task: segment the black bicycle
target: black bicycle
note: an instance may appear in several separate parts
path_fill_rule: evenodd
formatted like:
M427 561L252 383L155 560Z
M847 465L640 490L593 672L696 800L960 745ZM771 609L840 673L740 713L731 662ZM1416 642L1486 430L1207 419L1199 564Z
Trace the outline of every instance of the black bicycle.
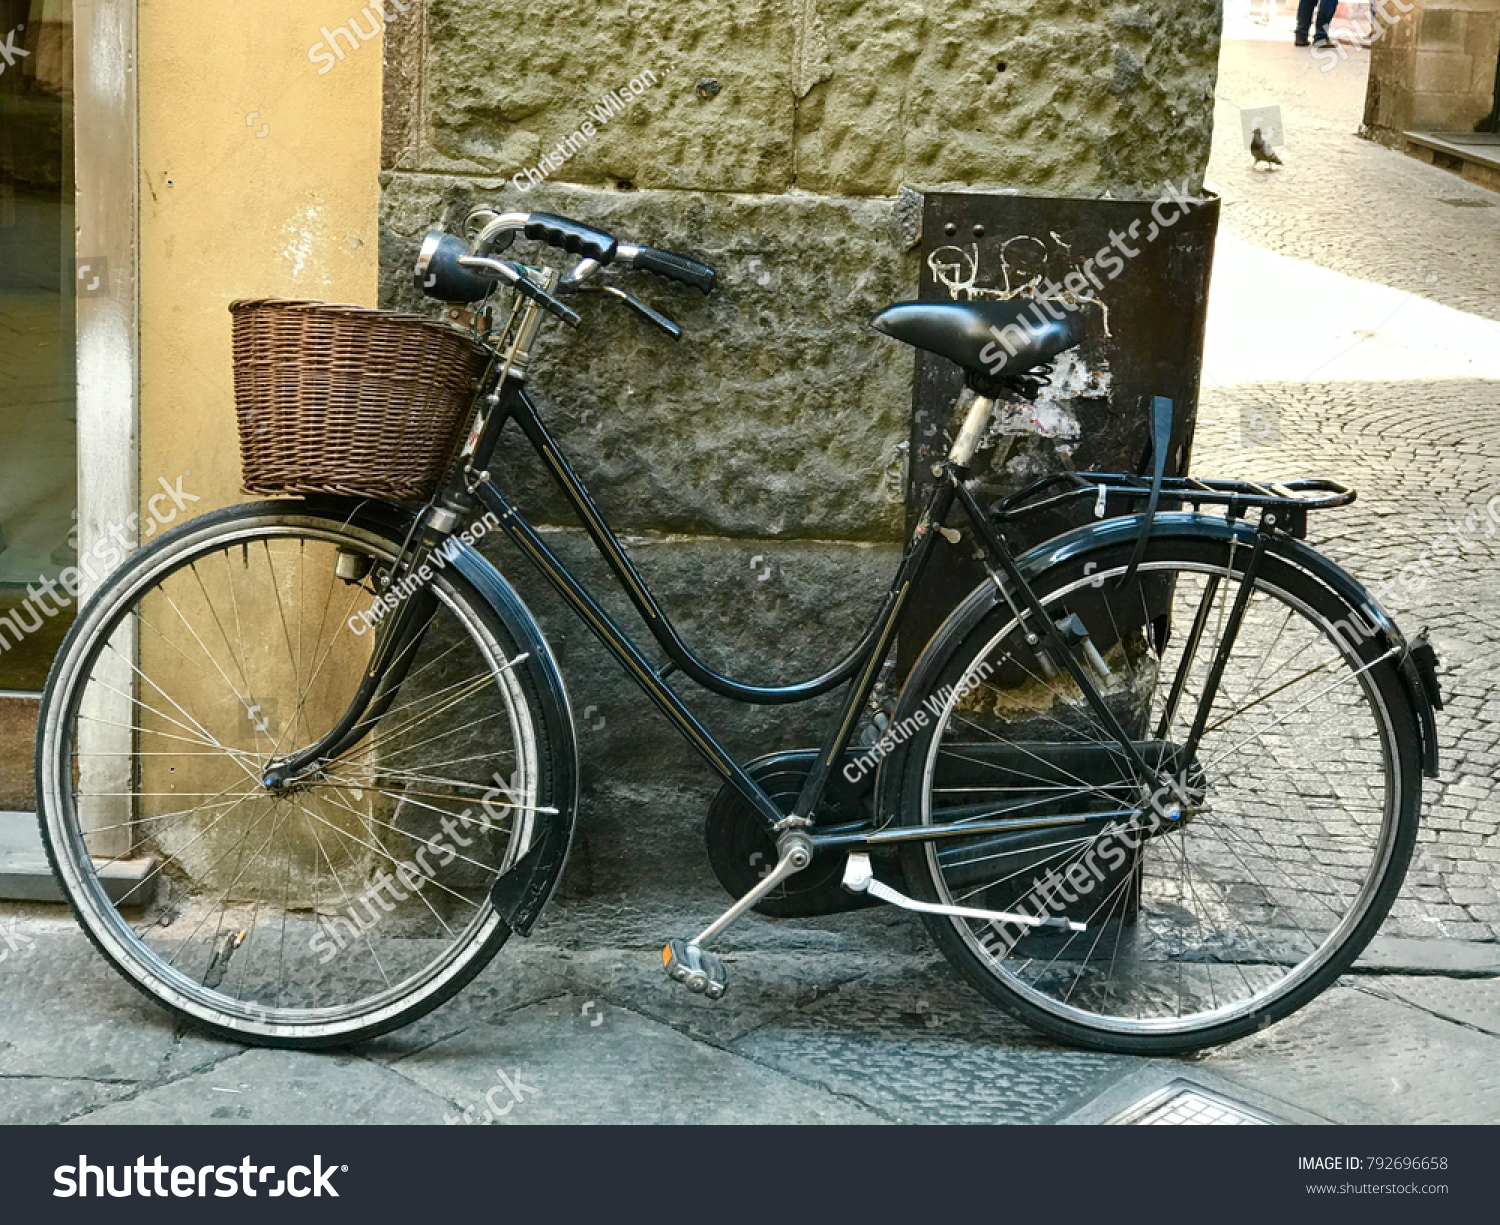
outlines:
M560 877L573 829L579 789L572 714L555 660L532 614L472 541L495 521L725 782L707 822L712 863L736 901L698 936L665 944L664 969L691 990L717 999L727 980L709 945L748 910L793 917L882 901L920 912L943 953L982 994L1051 1036L1099 1049L1156 1054L1189 1050L1250 1033L1302 1006L1348 968L1381 924L1402 882L1417 831L1422 776L1436 771L1434 654L1422 637L1408 642L1355 579L1303 543L1309 512L1348 504L1355 495L1332 481L1212 481L1165 475L1172 405L1155 402L1152 457L1139 474L1057 474L991 506L980 505L971 467L998 397L1034 394L1048 362L1082 335L1073 311L1030 336L996 376L992 335L1016 323L1029 301L894 304L874 319L875 329L958 362L974 395L959 401L951 447L891 584L862 638L823 675L768 687L720 676L685 645L526 394L527 357L545 314L579 322L567 299L602 291L675 337L677 325L605 279L610 270L639 269L711 292L714 270L682 255L631 245L565 217L480 210L463 239L434 232L422 246L416 284L444 303L485 303L499 284L516 290L509 310L475 325L489 353L462 451L425 505L321 496L261 501L200 516L130 557L82 612L58 655L42 704L36 761L40 822L58 877L91 939L129 981L182 1016L242 1042L305 1047L348 1044L406 1024L455 994L515 932L528 933ZM490 464L507 425L525 434L666 657L657 663L612 619L496 484ZM743 703L788 704L843 690L822 745L737 763L686 705L672 674ZM883 669L950 517L965 525L989 572L928 642L897 692L883 699ZM1006 539L1022 519L1093 503L1102 516L1016 556ZM519 234L580 257L566 274L501 258Z

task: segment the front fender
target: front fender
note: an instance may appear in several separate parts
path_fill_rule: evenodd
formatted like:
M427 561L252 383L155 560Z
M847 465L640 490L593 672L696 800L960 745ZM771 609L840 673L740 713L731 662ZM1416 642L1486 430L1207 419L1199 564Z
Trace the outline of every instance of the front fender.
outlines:
M528 657L522 666L543 703L543 719L558 732L553 748L559 764L555 799L556 815L547 815L527 851L492 887L491 900L506 925L527 936L561 877L576 826L580 786L576 737L570 702L557 661L533 614L501 573L472 545L455 536L446 563L459 572L497 613ZM411 528L414 512L388 503L329 498L301 499L307 508L400 539Z

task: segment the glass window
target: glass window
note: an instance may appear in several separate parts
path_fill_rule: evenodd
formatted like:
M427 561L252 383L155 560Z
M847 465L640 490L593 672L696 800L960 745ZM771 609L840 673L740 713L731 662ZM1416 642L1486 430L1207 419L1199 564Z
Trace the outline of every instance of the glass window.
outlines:
M0 0L0 691L38 691L72 613L47 598L46 585L74 562L76 551L73 197L71 0Z

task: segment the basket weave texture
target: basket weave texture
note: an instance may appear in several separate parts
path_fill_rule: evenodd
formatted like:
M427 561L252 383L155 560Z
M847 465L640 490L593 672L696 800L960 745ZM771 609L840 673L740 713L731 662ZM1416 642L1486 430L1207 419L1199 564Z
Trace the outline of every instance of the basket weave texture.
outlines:
M312 301L256 299L232 302L235 397L245 492L260 494L327 493L414 502L430 497L453 456L490 354L483 346L446 324L422 317Z

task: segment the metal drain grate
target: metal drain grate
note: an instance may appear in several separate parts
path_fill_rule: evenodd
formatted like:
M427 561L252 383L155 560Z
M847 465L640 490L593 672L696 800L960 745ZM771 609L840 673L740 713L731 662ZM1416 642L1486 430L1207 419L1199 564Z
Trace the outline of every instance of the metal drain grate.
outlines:
M1278 1120L1251 1107L1182 1080L1178 1080L1151 1094L1107 1120L1107 1125L1275 1125Z

